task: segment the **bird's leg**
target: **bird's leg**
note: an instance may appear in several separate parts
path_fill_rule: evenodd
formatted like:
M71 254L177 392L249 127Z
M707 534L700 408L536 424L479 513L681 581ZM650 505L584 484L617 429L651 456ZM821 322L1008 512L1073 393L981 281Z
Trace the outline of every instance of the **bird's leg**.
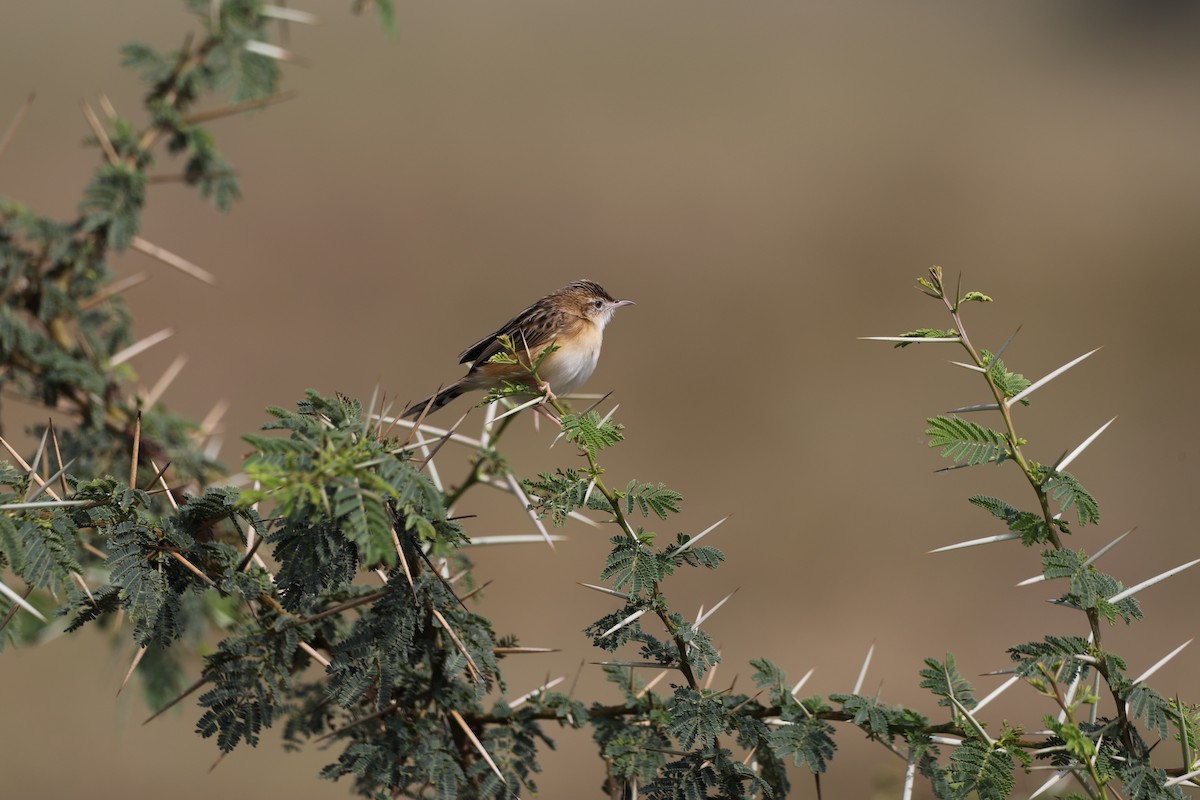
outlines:
M542 396L541 402L533 407L536 412L544 415L557 425L561 427L561 420L550 411L544 407L547 403L558 399L552 390L549 383L539 379L537 387ZM536 427L538 418L535 413L535 425Z

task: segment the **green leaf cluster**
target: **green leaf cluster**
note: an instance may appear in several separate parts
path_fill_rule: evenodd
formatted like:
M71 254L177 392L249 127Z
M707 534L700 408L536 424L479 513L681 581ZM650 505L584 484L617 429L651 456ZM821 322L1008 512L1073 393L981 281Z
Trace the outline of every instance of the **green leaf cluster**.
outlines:
M964 462L968 465L976 465L986 463L1002 463L1009 455L1007 438L1003 434L957 416L939 416L927 419L928 427L924 434L929 438L929 447L943 447L941 454L943 458L951 458L955 463Z

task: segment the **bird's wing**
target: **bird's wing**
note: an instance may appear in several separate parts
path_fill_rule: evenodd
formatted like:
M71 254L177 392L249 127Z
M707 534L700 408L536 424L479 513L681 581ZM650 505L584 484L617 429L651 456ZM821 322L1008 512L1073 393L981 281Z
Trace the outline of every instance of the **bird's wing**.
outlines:
M484 363L502 350L503 346L498 339L503 336L508 336L518 350L527 347L531 352L551 342L555 337L556 332L564 326L566 313L556 309L550 304L539 301L510 320L498 330L478 341L460 354L460 363L472 362L475 366Z

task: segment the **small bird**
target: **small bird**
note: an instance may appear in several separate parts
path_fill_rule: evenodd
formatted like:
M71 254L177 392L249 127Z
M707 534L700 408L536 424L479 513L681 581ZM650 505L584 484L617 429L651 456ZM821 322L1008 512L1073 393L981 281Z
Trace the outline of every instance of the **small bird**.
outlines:
M467 374L458 381L408 408L402 416L412 418L427 411L432 413L467 391L496 389L504 383L523 383L533 388L535 383L530 368L545 348L553 344L558 348L545 356L538 367L539 389L549 389L558 394L568 394L583 384L595 369L600 353L604 329L618 307L635 304L630 300L616 300L598 284L589 280L578 280L545 296L514 317L493 333L480 340L461 353L459 363L471 363ZM517 364L489 360L505 350L500 337L508 337L516 351Z

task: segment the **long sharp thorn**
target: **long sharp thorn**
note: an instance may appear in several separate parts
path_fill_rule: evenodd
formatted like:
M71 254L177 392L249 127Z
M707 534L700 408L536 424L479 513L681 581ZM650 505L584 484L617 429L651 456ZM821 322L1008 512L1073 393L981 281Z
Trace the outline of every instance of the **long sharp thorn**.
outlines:
M86 101L81 101L81 106L86 119L111 165L117 165L120 159L109 137L103 127L98 117Z
M979 404L975 405L964 406L949 410L946 414L956 414L999 410L1000 406L997 404Z
M204 675L149 717L142 723L143 726L149 723L174 706L191 694L197 690L207 682L207 678Z
M119 696L129 681L146 652L147 646L142 646L137 652L132 660L131 664L121 684L117 691L117 696Z
M492 758L482 744L465 720L457 710L451 709L448 712L464 732L475 748L484 759L491 769L504 784L507 785L507 781Z
M171 337L174 332L171 328L167 328L150 335L119 351L112 356L109 361L111 366L116 366L127 361Z
M1058 368L1031 384L1022 391L1005 401L1006 405L1011 408L1015 404L1058 376L1097 352L1101 348L1097 348L1082 355Z
M490 425L499 420L517 413L520 411L543 402L543 397L538 397L516 406L510 409L504 413L493 416L490 420L485 420L485 425Z
M852 694L858 694L861 689L867 673L873 654L875 647L874 641L869 648L854 687Z
M382 709L352 721L341 727L322 736L315 740L316 744L339 735L355 727L363 724L383 717L395 711L399 706L398 702L394 701Z
M723 605L740 590L740 586L729 593L711 608L706 612L699 615L695 623L694 627L698 627L704 623L709 618Z
M287 49L271 43L258 40L248 40L242 45L246 51L272 59L300 65L306 65L306 61Z
M146 281L149 277L144 273L138 273L113 282L103 287L95 294L79 302L79 309L87 310L111 297L119 294Z
M13 139L17 131L23 122L29 111L35 99L35 93L30 93L9 125L0 141L0 156L2 156L7 147Z
M975 718L967 708L954 696L950 695L948 698L959 712L969 721L976 733L990 745L994 746L995 742L987 733L983 727Z
M433 403L433 398L436 398L442 391L444 385L440 384L439 385L429 401L422 408L402 445L407 445L417 433L418 429L422 428L425 419L432 409Z
M18 452L0 435L0 444L20 467L28 472L33 481L41 485L43 482L41 476L37 474ZM74 501L63 501L51 488L45 491L60 504L65 505L74 505L79 504ZM15 504L5 504L10 508L20 507Z
M294 23L315 25L319 21L316 15L312 13L277 5L264 5L261 12L263 16Z
M1173 576L1199 563L1200 559L1197 559L1169 570L1134 586L1126 589L1114 595L1108 599L1108 603L1116 603L1133 595L1146 588Z
M65 472L74 464L78 457L74 457L61 467L54 475L47 479L27 498L26 502L32 502L44 492L48 491L51 485L57 480L63 479L65 484Z
M641 609L628 616L606 631L601 634L599 638L604 638L637 620L646 613L649 609Z
M391 531L399 562L415 599L417 598L414 579L402 547L396 529L392 526Z
M806 673L792 688L790 693L794 699L797 695L797 694L806 683L815 671L815 668L810 668Z
M327 668L331 666L331 662L308 643L301 640L298 645L300 649L304 650L308 655L323 666Z
M1019 325L1009 337L1004 342L994 355L994 359L999 359L1021 330L1022 326Z
M1200 776L1200 769L1196 769L1176 777L1171 778L1164 783L1164 787L1168 788L1182 784Z
M595 409L605 401L612 395L614 390L610 390L610 391L601 396L581 413L585 414Z
M973 371L983 373L988 372L987 368L962 362L954 361L950 361L951 364L957 366Z
M910 746L908 753L902 792L902 800L911 800L915 784L915 780L917 761L916 756L917 752L916 748Z
M520 696L509 703L510 709L515 709L527 702L534 697L548 690L561 683L566 679L564 675L547 682L535 689Z
M1076 448L1054 465L1053 472L1061 472L1087 448L1097 438L1115 421L1116 417L1114 417L1105 423L1085 440Z
M958 343L962 340L958 337L928 337L924 338L891 336L867 336L863 337L856 337L860 340L880 341L887 342L922 343Z
M1132 682L1135 686L1147 680L1160 669L1164 666L1184 649L1191 644L1194 639L1189 639L1180 645L1149 668Z
M165 472L170 466L170 462L167 462L160 470L154 460L150 459L151 467L156 470L157 475L156 479L166 496L169 503L175 511L179 511L179 505L175 498L173 493L165 481Z
M636 695L639 699L643 697L651 691L655 685L670 673L670 670L663 670L654 678L645 684L641 690Z
M1089 566L1096 561L1136 529L1136 527L1121 534L1112 541L1100 549L1085 561L1083 566ZM1018 583L1017 586L1024 586L1029 585L1046 580L1045 575L1038 575Z
M52 419L48 421L48 429L50 432L52 445L54 450L56 460L60 467L60 479L62 494L65 497L68 493L68 487L66 482L65 473L66 466L63 460L56 431Z
M1013 675L976 704L974 711L977 712L1021 679L1019 675Z
M950 551L970 547L1012 540L1020 538L1021 534L1013 532L1011 533L1000 534L962 542L945 546L928 551L930 554Z
M46 452L48 441L49 429L47 428L43 433L32 463L28 470L31 479L30 486L37 485L44 486L47 482L40 477L39 472L41 465L41 461ZM38 477L36 481L32 480L34 476Z
M0 593L8 597L11 602L28 612L44 623L48 623L48 620L31 604L24 597L17 593L2 582L0 582Z
M545 541L542 536L534 534L516 534L514 535L505 535L483 536L474 537L462 546L466 547L515 544L540 543ZM550 539L555 542L566 541L568 537L557 535L551 535Z
M152 408L179 375L188 360L187 355L179 355L171 364L146 395L143 405L144 408Z
M481 429L479 442L482 449L490 446L491 436L490 426L498 411L498 403L492 403L487 405L484 411L484 420Z
M432 461L444 446L451 439L459 425L465 420L467 413L464 413L454 424L447 433L440 437L437 443L429 450L425 458L425 464L430 466L432 475Z
M287 91L268 96L244 101L224 107L197 112L184 117L184 122L189 125L194 125L234 115L248 111L263 108L288 101L296 97L296 93Z
M131 489L137 489L137 483L136 478L139 464L140 454L141 424L141 414L139 410L135 418L135 424L133 434L133 440L131 452L130 480L129 485Z
M372 394L366 412L363 417L363 425L361 435L366 438L370 430L370 425L375 409L376 403L379 398L380 388L378 380L372 390Z
M436 617L459 651L464 657L465 661L477 682L483 683L484 678L482 673L471 654L447 620L437 609L431 607L432 614Z
M684 552L693 546L701 539L719 526L730 517L727 515L711 525L703 531L690 539L675 551L676 555Z
M600 426L608 422L620 407L620 403L617 403L606 414L600 421Z
M1055 772L1053 776L1030 795L1028 800L1032 800L1047 791L1069 774L1070 770L1060 770Z
M139 236L134 236L130 242L130 246L134 249L209 285L215 285L217 281L215 275L174 253L166 249L154 244Z
M603 586L580 582L576 582L581 586L606 594L618 597L624 599L628 599L629 595L625 593Z
M61 508L74 507L88 505L92 501L76 500L57 500L11 503L0 504L0 510L8 511L38 509ZM87 547L82 542L81 546Z
M505 477L514 494L518 497L522 505L534 523L538 530L552 550L555 550L554 540L549 534L544 525L534 510L530 508L530 504L527 497L515 477L511 472L506 472Z

